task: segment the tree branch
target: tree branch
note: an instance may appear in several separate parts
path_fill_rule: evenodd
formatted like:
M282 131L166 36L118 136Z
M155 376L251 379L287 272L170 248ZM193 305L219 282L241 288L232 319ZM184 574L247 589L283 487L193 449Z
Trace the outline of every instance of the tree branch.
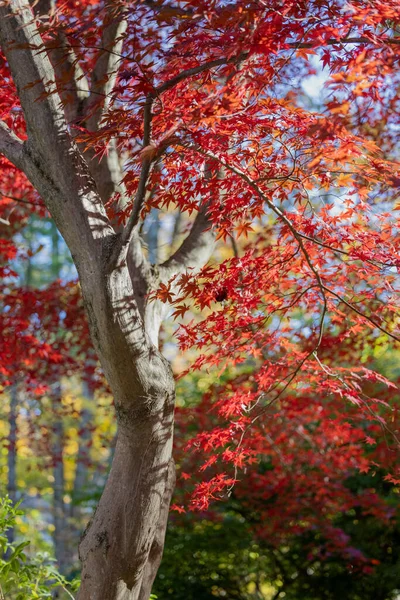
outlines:
M172 14L173 15L179 18L181 17L186 18L190 17L194 14L194 10L189 8L183 8L178 6L174 6L168 3L162 2L158 2L154 0L144 0L144 3L154 10L155 12L159 11L163 11L167 10L168 16Z
M333 289L329 288L324 285L324 289L335 297L341 302L343 303L351 310L369 322L381 331L390 337L400 343L400 337L392 333L383 327L374 319L370 317L360 310L350 302L349 302L339 294L337 294Z
M224 57L212 60L200 65L185 70L156 88L155 93L157 95L169 90L182 81L190 77L216 67L224 65L239 63L241 62L249 56L249 52L247 51L229 58Z
M110 95L115 86L122 57L121 53L124 36L127 26L126 14L118 5L108 2L101 43L95 65L92 73L90 89L80 109L80 115L84 124L89 131L98 131L104 114L109 106L111 99ZM117 213L126 206L128 199L125 187L122 183L123 173L115 139L111 139L108 144L107 151L100 159L93 148L86 148L82 143L81 148L87 161L91 174L96 182L97 188L104 204L117 192L120 198L113 208ZM115 231L119 230L119 226L115 224Z
M80 65L72 45L62 31L58 30L54 33L54 41L47 42L46 46L55 71L58 90L63 105L66 118L68 123L78 122L85 125L89 131L98 131L102 117L110 102L110 94L115 85L119 66L122 57L121 52L124 33L127 27L127 21L119 6L109 2L107 6L102 38L96 62L92 74L90 85ZM115 140L111 139L108 145L107 153L99 158L93 148L86 148L85 144L79 144L104 205L117 191L121 199L115 207L115 213L124 208L128 200L125 187L121 183L123 176ZM35 13L41 18L45 17L51 8L50 0L40 0L34 6ZM77 44L77 48L83 47Z
M112 269L117 265L119 261L125 257L128 248L139 220L140 214L146 195L146 185L150 172L152 163L150 159L145 159L142 164L138 187L133 204L133 207L128 222L121 235L118 242L115 247L110 260L108 269Z
M4 155L9 161L19 168L22 168L23 148L24 142L18 138L6 124L2 121L0 121L0 153Z
M135 196L131 213L128 222L121 235L118 242L115 246L109 262L109 269L113 269L118 262L125 257L130 243L134 234L135 229L139 221L140 213L144 203L146 195L146 187L153 163L153 157L143 156L141 170L139 178L138 188ZM153 98L148 95L144 109L144 123L143 146L145 149L149 145L151 137L152 108L153 102Z
M314 242L314 240L303 234L296 229L290 220L281 209L274 204L264 193L260 187L243 171L237 167L228 163L224 158L220 157L209 151L202 148L197 144L190 145L200 154L216 160L228 170L237 175L248 184L267 205L289 229L299 245L301 251L310 269L315 277L322 294L324 304L322 313L319 338L317 345L318 348L322 338L322 328L327 308L327 305L325 292L330 293L342 302L357 314L364 318L384 333L397 341L400 341L399 337L393 334L383 327L373 319L368 316L331 289L326 287L311 260L308 252L304 245L303 238Z
M31 3L33 9L35 13L42 17L47 16L54 13L56 6L56 0L33 0Z
M42 150L42 158L50 162L50 156L54 157L54 153L61 140L66 138L68 134L58 95L54 93L54 72L44 51L44 45L40 35L34 23L34 19L29 4L26 0L12 0L0 6L0 39L3 50L10 67L24 113L29 140Z
M115 6L112 2L108 2L107 11L102 35L101 46L92 74L90 90L90 95L84 104L83 111L89 114L86 124L89 131L97 131L102 117L110 102L110 95L115 85L121 60L121 54L123 41L127 26L127 21L125 12L121 10L119 6ZM100 95L104 100L100 105L98 101Z
M400 38L390 38L380 39L376 35L376 41L366 37L361 36L359 37L348 37L336 39L329 39L322 43L317 44L309 42L300 42L298 43L294 42L287 45L291 48L302 49L317 48L327 46L346 44L373 44L377 45L379 42L383 44L396 45L400 45Z
M203 64L185 70L162 84L155 89L155 94L160 94L172 88L183 80L213 68L224 65L239 63L249 57L250 51L244 51L239 54L230 58L224 57L217 59L211 60ZM400 45L400 38L390 38L380 39L377 37L376 41L366 37L348 37L336 39L329 39L321 43L315 44L315 42L291 42L286 45L287 49L305 49L318 48L326 46L345 44L376 44L380 42L384 44L395 45Z
M110 237L113 233L85 163L69 132L58 94L55 89L54 72L41 37L36 26L31 8L27 0L11 0L0 4L0 42L18 92L25 118L28 140L23 144L3 126L2 131L3 150L15 161L17 167L23 170L46 204L77 262L78 268L99 255L99 244L97 240Z
M163 281L170 279L172 276L182 272L188 268L192 268L197 270L204 266L210 258L214 248L216 234L212 228L208 213L210 203L206 203L200 209L194 221L190 232L176 252L166 261L160 267L160 276Z
M81 108L85 100L89 95L89 84L83 70L80 65L76 54L74 50L63 32L57 31L55 35L55 41L46 44L55 73L58 90L64 109L65 114L68 124L73 123L78 120L81 115ZM60 82L68 82L68 87L65 87L65 83L58 84Z
M58 28L49 30L54 39L47 42L46 46L56 77L57 88L62 102L66 119L68 123L72 123L77 119L80 108L84 100L89 94L89 84L72 47L62 29ZM45 21L54 16L56 9L56 0L31 0L32 9L38 20ZM68 87L64 86L68 81Z

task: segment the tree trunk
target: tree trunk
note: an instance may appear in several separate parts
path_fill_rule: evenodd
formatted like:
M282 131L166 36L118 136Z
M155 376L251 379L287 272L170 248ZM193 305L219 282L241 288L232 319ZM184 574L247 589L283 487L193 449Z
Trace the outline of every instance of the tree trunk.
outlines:
M145 234L145 240L147 244L148 248L148 257L151 264L158 264L158 241L160 226L159 213L158 209L153 208L150 212L149 219L148 228Z
M135 363L140 379L135 389L122 386L123 379L120 375L117 382L114 372L117 365L125 374L130 365L124 365L124 354L118 364L106 361L103 366L113 387L118 419L118 438L110 474L95 514L85 533L80 546L80 556L83 567L79 600L139 600L147 563L154 563L157 558L150 553L157 532L164 524L164 533L167 517L166 506L170 501L169 482L172 447L174 402L175 398L174 381L168 364L155 348L151 347L149 353L144 346L137 356ZM114 270L109 279L110 300L121 326L127 333L127 339L137 345L135 333L137 327L144 327L131 303L128 271L126 267ZM123 397L128 391L128 399Z
M66 507L64 500L65 488L64 455L64 428L62 410L62 390L61 381L57 380L53 383L51 395L52 409L56 418L52 432L52 446L53 470L54 483L53 490L53 521L54 527L53 536L53 540L56 558L60 572L65 576L71 568L71 553L69 547L69 531ZM51 236L52 249L51 254L51 272L53 281L59 279L61 274L61 269L59 245L59 235L56 227L52 223Z
M17 484L16 475L17 453L17 426L18 404L18 393L16 384L13 384L10 389L10 401L9 424L8 450L7 457L8 472L7 485L7 493L14 506L17 500ZM15 532L13 526L7 530L6 534L9 544L14 541Z
M164 546L165 536L167 527L170 502L175 486L176 478L174 461L171 458L167 478L167 482L164 494L163 503L161 507L160 515L155 535L149 556L149 560L147 561L139 596L139 600L146 600L149 598L156 575L161 562Z
M53 522L54 526L53 539L55 554L59 569L62 574L66 574L70 567L67 552L67 543L68 525L66 515L66 508L64 500L65 489L64 465L63 458L64 436L62 417L59 410L61 403L61 384L57 381L53 387L52 394L53 408L57 417L53 427L53 435L52 450L54 483L53 488Z
M84 403L82 407L79 424L79 431L80 429L78 452L76 458L76 469L71 497L70 514L70 534L69 539L70 565L73 566L77 564L78 560L78 547L82 531L82 524L87 519L82 504L89 494L90 489L89 484L90 448L92 439L92 433L94 414L94 394L89 373L84 373L86 378L82 383L82 395Z
M169 427L155 422L142 427L142 439L134 440L133 432L120 430L112 468L99 505L80 546L80 556L83 564L82 583L78 600L137 600L143 597L147 599L152 588L148 589L148 595L141 595L141 589L144 579L146 564L153 563L157 569L156 561L159 557L152 556L150 552L152 548L156 531L161 530L160 541L160 548L162 548L168 511L162 508L169 506L170 490L167 485L168 465L170 460L172 436ZM148 472L152 474L152 482L148 481ZM172 421L172 413L167 421ZM161 439L163 448L159 448Z
M80 504L82 499L86 497L88 492L88 468L90 464L90 443L92 439L92 430L91 428L94 416L93 406L94 400L94 396L92 387L89 381L84 380L82 384L82 395L84 403L81 411L79 427L80 431L79 444L76 460L76 468L74 480L74 484L72 493L71 512L71 517L78 518L81 516Z

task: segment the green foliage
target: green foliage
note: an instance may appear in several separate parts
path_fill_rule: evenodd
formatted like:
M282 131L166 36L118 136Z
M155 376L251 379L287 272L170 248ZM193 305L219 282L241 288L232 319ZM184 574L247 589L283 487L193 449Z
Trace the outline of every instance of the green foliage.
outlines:
M269 557L262 555L244 520L238 516L227 513L215 521L199 520L197 515L186 514L181 524L170 522L162 563L153 589L159 600L213 600L218 597L232 600L247 600L270 597L268 592L272 587L265 582L264 574L269 572ZM266 596L260 596L260 577L264 579L263 590Z
M370 514L357 508L338 513L332 521L332 526L350 539L345 545L346 552L324 550L326 541L318 529L299 535L293 534L284 545L272 545L268 539L260 538L252 526L259 522L259 515L232 497L211 516L201 519L198 513L188 513L182 516L172 515L168 529L163 559L154 587L158 600L213 600L220 597L229 600L360 600L393 600L399 597L400 579L400 524L395 512L398 502L396 489L384 479L383 472L374 474L355 474L347 480L347 487L355 494L374 485L376 492L387 498L387 516Z
M371 517L356 519L350 514L346 514L339 520L347 534L354 533L353 540L365 555L367 561L372 556L376 557L372 566L354 566L349 559L334 553L321 559L316 551L322 540L318 533L309 533L293 539L290 545L279 548L264 548L269 553L275 574L274 584L281 593L276 599L295 600L385 600L394 600L398 598L400 583L400 557L399 552L400 530L398 524L386 525Z
M54 591L59 592L59 598L74 598L72 592L78 588L79 581L75 580L70 582L60 575L53 564L53 560L48 553L37 553L34 558L28 559L24 551L30 542L26 540L10 544L7 537L7 530L15 527L17 516L23 515L23 511L19 510L18 503L14 508L10 499L6 497L0 499L0 598L10 600L32 600L54 598Z

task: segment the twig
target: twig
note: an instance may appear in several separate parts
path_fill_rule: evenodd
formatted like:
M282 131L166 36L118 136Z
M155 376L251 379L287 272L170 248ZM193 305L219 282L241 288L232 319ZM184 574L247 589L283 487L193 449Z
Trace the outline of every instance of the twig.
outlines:
M351 303L344 299L343 297L324 285L324 289L342 302L349 308L356 313L367 320L381 331L396 341L400 342L400 337L393 334L384 328L380 325L375 320L368 316L357 308Z
M396 336L381 326L375 320L368 316L348 302L341 296L326 286L324 284L318 272L312 263L309 255L303 243L304 238L315 243L315 240L298 232L290 220L281 209L274 204L264 193L254 181L244 172L236 166L228 164L224 158L220 157L209 151L204 149L197 144L191 142L190 146L200 153L221 163L230 171L236 174L248 184L263 200L267 205L287 226L297 241L309 267L316 279L324 300L324 310L326 313L326 301L325 292L330 293L344 303L352 310L367 320L383 332L397 341L400 341L400 338Z
M172 88L182 81L192 76L213 68L224 65L239 63L249 56L249 52L248 51L240 53L240 54L230 58L223 57L209 61L201 65L187 69L162 84L155 89L155 94L160 94Z

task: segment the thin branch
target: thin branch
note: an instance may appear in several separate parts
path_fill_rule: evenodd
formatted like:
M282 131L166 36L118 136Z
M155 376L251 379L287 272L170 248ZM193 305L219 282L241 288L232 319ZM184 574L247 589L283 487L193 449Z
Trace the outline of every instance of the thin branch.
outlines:
M127 224L122 232L118 242L115 246L109 262L109 268L112 270L122 257L125 255L131 240L134 234L135 229L139 221L140 213L146 198L146 187L151 170L154 163L153 158L144 156L142 161L142 165L139 179L138 188L135 196L131 213ZM144 124L143 147L145 148L150 145L151 135L152 107L154 99L148 95L144 109Z
M237 243L233 234L229 236L231 241L232 250L235 258L238 258L239 256L239 252Z
M229 170L237 175L246 182L279 218L282 221L286 224L297 241L309 267L315 276L321 289L322 289L322 282L319 274L315 269L304 246L302 237L282 210L273 203L269 199L259 187L247 174L237 167L230 164L223 158L218 156L211 152L194 143L190 143L191 147L201 154L219 162Z
M353 255L349 252L345 250L332 246L315 237L309 236L303 233L298 232L301 237L306 240L314 243L319 246L330 250L334 253L336 253L347 256L350 260L362 260L358 257ZM371 259L365 259L365 263L366 262L376 267L391 267L396 266L395 263L387 262Z
M147 96L144 108L144 123L143 146L144 148L150 144L151 138L151 134L152 112L153 99L151 96Z
M190 77L219 66L231 64L240 63L249 56L249 52L247 51L230 58L223 57L221 58L212 60L200 65L185 70L156 88L154 93L160 94L172 88L182 81Z
M376 36L376 40L361 36L362 37L348 37L336 39L329 39L321 43L317 44L309 42L291 43L287 45L291 48L302 49L317 48L327 46L346 44L371 44L378 45L378 43L388 44L392 45L400 45L400 38L390 38L380 39Z
M185 70L156 88L155 93L160 94L172 88L183 80L213 68L224 65L239 63L249 57L251 51L244 51L239 54L230 58L224 57L217 59L211 60L203 64ZM366 37L348 37L350 38L330 39L318 44L307 42L292 42L285 45L289 49L309 49L335 45L348 44L373 44L377 45L378 43L400 45L400 38L389 38L381 39L377 38L376 41Z
M145 199L146 193L146 186L148 178L149 177L152 163L151 159L144 159L142 165L137 192L134 199L132 211L126 227L123 232L122 238L124 243L129 243L132 232L138 223L141 209L142 209Z
M216 235L208 215L209 203L205 203L199 211L194 221L191 229L189 233L175 253L159 267L162 280L166 280L188 268L198 269L205 265L209 259L214 248L215 239Z
M142 167L139 180L138 189L134 200L132 212L126 227L123 233L122 238L125 243L129 243L132 231L136 226L139 220L140 212L145 201L146 187L147 181L150 173L150 169L153 161L151 157L143 157ZM145 148L150 145L151 136L152 109L153 99L148 95L144 109L144 123L143 146Z
M322 340L322 328L327 308L325 292L332 294L341 301L353 311L367 320L381 331L397 341L400 341L400 338L396 336L381 326L373 319L366 315L352 304L348 302L341 296L326 286L323 282L318 272L313 264L305 247L302 238L306 237L299 233L285 213L270 200L259 187L247 174L237 167L228 163L224 158L220 157L196 144L191 142L190 146L195 149L198 153L213 159L224 165L226 169L234 173L246 182L278 217L281 221L285 223L298 243L308 265L316 279L322 295L324 303L321 320L319 338L317 348ZM310 240L315 241L311 237Z
M383 327L376 321L361 311L351 303L346 300L339 294L324 285L324 289L346 305L350 309L368 321L377 328L384 333L389 336L396 341L400 342L400 337L393 334Z
M39 203L30 201L23 198L18 198L12 195L8 194L4 194L4 193L0 191L0 196L6 198L10 199L16 202L26 204L33 206L44 208L46 208L45 204L43 203Z

